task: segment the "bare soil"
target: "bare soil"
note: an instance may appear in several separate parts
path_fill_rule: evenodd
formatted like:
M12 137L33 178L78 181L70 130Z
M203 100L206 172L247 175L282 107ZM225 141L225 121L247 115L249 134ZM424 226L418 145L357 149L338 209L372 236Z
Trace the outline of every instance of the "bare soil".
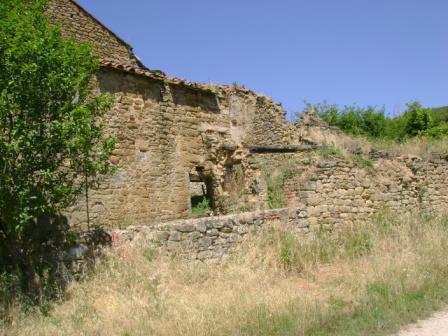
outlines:
M397 336L448 336L448 308L447 310L434 314L431 318L424 320L412 325L405 327L402 331L397 334Z

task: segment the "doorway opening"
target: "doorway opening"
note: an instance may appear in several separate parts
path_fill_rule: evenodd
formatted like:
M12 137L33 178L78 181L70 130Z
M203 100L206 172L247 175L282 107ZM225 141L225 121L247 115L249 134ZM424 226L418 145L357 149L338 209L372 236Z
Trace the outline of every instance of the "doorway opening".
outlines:
M202 217L209 216L213 214L213 199L211 178L204 174L204 167L198 166L189 174L190 186L190 198L191 214L195 217Z

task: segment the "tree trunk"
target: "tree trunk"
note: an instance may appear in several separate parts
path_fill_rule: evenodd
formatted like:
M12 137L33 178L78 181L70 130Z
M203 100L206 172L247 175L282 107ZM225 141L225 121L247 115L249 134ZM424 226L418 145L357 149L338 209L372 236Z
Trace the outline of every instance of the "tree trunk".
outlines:
M40 277L33 267L33 263L31 259L17 241L17 240L11 237L6 230L5 226L0 221L0 228L3 233L5 237L5 246L11 258L12 266L20 271L21 275L25 277L25 281L26 285L24 289L26 293L33 299L40 303L43 297L43 292L42 283Z

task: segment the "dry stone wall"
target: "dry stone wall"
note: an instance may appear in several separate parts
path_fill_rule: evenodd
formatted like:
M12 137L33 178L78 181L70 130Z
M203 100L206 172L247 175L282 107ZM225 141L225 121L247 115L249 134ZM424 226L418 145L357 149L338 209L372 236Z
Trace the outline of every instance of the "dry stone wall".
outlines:
M297 175L286 182L285 193L288 197L289 206L296 206L300 203L307 211L310 225L325 224L340 225L365 219L369 216L385 209L389 209L396 212L405 211L420 211L424 213L446 213L448 201L448 161L444 160L433 161L407 157L401 157L358 162L356 158L333 157L324 159L319 159L311 164L306 175Z
M145 226L138 226L130 227L124 230L111 230L112 241L117 245L137 239L141 239L162 247L171 252L180 253L191 259L205 260L210 259L219 259L227 255L249 233L256 232L270 223L278 225L288 225L289 229L302 233L308 233L307 212L301 208L284 208L280 209L250 212L232 215L182 220L161 224L155 227Z
M448 159L445 155L440 157L434 157L429 160L422 160L416 159L412 161L411 168L418 180L421 181L421 186L419 195L422 211L430 213L447 213L448 209Z

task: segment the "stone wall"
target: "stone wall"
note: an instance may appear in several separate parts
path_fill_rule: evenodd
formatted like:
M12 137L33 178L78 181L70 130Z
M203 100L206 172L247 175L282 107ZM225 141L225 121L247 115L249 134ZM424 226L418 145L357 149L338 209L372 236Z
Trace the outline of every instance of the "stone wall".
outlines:
M447 213L448 209L448 157L444 156L438 157L434 155L431 159L427 160L415 159L412 162L411 168L416 177L421 183L419 198L422 210L426 212L434 212Z
M374 157L372 167L365 166L366 161L343 157L324 158L317 153L295 153L294 146L302 144L334 145L350 149L349 153L358 151L360 142L325 124L310 110L293 125L287 122L283 108L269 98L239 86L224 86L192 83L149 70L139 62L129 46L72 0L55 0L49 3L48 14L51 20L60 24L63 34L82 42L89 42L101 59L102 67L95 80L98 93L107 92L115 96L115 105L105 118L106 131L117 138L118 144L110 160L117 168L117 174L102 181L98 189L91 192L89 205L92 222L113 228L137 225L157 226L161 222L189 217L191 213L191 197L197 193L191 183L199 183L207 188L207 193L212 199L216 212L229 210L224 203L231 198L232 178L239 169L244 179L233 184L238 190L238 211L266 208L268 194L266 176L280 174L282 169L289 169L283 190L289 207L307 209L310 223L328 222L338 224L363 218L386 206L396 210L420 208L425 211L444 210L448 200L446 159L426 160L411 158ZM82 226L86 221L85 212L86 205L83 198L69 211L71 225ZM251 150L258 146L271 148L274 152L260 156ZM281 148L293 151L286 154L281 152Z
M115 98L116 104L106 117L107 132L117 138L118 144L110 161L118 167L116 175L103 181L97 190L91 192L89 205L92 222L112 227L119 227L142 223L152 225L158 222L189 217L191 210L191 176L207 185L207 195L211 197L216 211L225 211L221 201L227 197L225 182L236 165L242 167L245 178L242 187L242 202L248 202L247 209L263 207L263 197L252 192L250 186L256 177L246 159L248 147L263 145L283 145L290 142L292 127L286 122L284 110L270 99L239 86L225 86L191 83L147 69L132 52L132 48L75 2L71 0L54 0L49 2L47 13L51 21L60 25L64 36L73 38L78 41L90 43L101 61L102 67L96 78L98 92L111 93ZM85 201L81 198L75 207L69 210L71 224L78 227L86 222Z
M363 158L364 162L354 156L323 156L315 152L275 155L266 155L260 163L260 158L255 158L259 166L267 163L272 175L281 174L281 170L288 169L288 177L284 185L287 207L278 209L256 211L229 215L172 221L151 226L146 225L129 227L123 230L112 230L113 242L118 243L139 238L148 240L169 251L184 254L190 258L202 260L220 258L226 255L250 232L254 232L271 222L281 225L287 224L288 229L297 230L302 233L308 233L321 225L329 225L334 227L366 220L372 215L384 210L428 214L446 214L448 201L448 159L439 157L426 160L412 157Z
M142 239L163 247L169 251L184 254L190 258L201 260L221 258L226 255L250 232L256 232L261 228L269 223L276 223L280 225L288 225L289 229L304 233L308 232L307 212L301 208L289 209L279 209L244 213L224 216L182 220L161 224L155 227L145 226L138 226L130 227L124 230L111 230L112 241L116 245L136 239Z
M354 156L344 157L318 158L310 161L308 169L288 180L285 186L285 193L288 197L288 206L295 206L299 204L307 209L310 225L325 224L339 225L365 219L372 214L385 209L389 209L396 212L405 211L420 211L424 213L445 213L448 200L448 161L440 159L436 161L409 157L383 158L376 160Z
M151 225L157 222L189 217L191 208L190 199L191 195L190 176L201 174L211 181L209 187L216 199L224 195L226 173L233 165L243 165L247 179L242 188L253 197L244 198L253 204L263 203L249 191L251 179L250 165L246 164L245 147L267 143L283 143L287 137L287 124L283 117L283 112L270 100L245 89L236 87L198 87L166 78L158 79L113 69L104 68L97 76L98 92L111 93L115 98L115 105L105 118L108 133L116 136L118 143L110 161L119 168L114 176L105 180L90 196L90 211L93 222L111 227L119 227L142 223ZM73 225L82 225L85 221L85 202L81 199L71 211L70 220ZM278 120L267 124L267 119Z
M87 42L91 44L94 50L103 62L112 62L134 67L139 67L142 65L132 52L132 48L80 6L75 1L67 0L54 0L49 2L47 12L48 16L52 21L57 23L61 26L61 30L64 36L69 37L81 42Z

